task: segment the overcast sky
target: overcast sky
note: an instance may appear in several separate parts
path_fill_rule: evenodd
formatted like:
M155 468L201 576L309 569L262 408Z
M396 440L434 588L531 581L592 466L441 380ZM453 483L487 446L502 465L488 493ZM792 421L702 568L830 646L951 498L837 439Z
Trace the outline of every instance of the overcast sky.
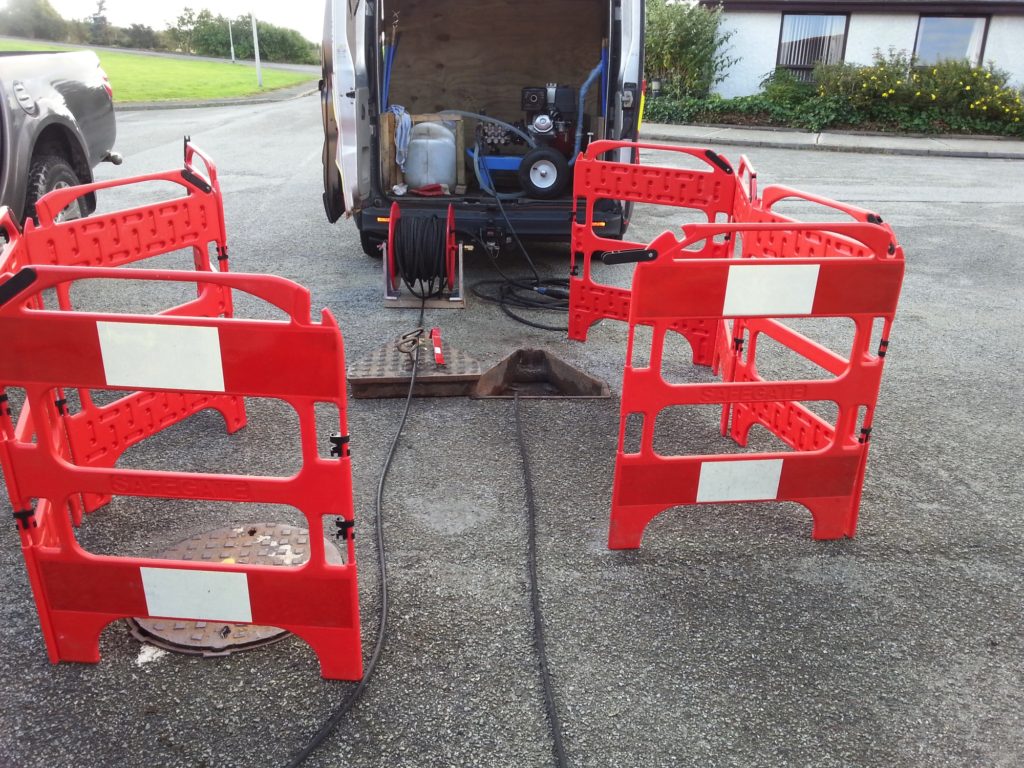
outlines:
M153 3L134 0L107 0L105 13L110 23L124 27L137 23L147 25L159 30L166 28L168 23L173 23L183 8L187 6L197 11L207 7L215 16L219 14L232 18L242 14L255 13L258 19L280 26L297 30L312 42L320 42L322 38L325 0L191 0L167 0ZM97 8L96 0L50 0L53 7L66 19L79 19L91 16Z

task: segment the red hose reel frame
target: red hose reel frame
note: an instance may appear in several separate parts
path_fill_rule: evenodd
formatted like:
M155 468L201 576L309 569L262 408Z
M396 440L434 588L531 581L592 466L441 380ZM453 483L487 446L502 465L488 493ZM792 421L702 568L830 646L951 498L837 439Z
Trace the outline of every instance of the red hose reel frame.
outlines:
M453 298L459 298L461 287L459 283L459 262L454 207L450 203L446 213L446 227L444 239L445 286ZM396 299L401 296L401 276L395 253L395 233L402 214L398 202L393 202L389 213L387 249L385 264L385 298Z

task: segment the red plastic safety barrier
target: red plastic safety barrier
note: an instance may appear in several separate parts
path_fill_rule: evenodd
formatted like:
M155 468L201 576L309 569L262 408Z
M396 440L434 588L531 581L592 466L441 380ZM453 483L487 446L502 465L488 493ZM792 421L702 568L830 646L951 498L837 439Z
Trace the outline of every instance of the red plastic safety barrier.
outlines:
M0 224L9 242L0 255L0 275L11 274L28 265L54 265L72 267L118 267L175 251L191 249L195 270L211 272L215 263L218 272L228 272L228 255L222 199L215 164L186 139L182 169L55 190L37 202L38 225L29 219L22 233L8 211L0 208ZM246 425L244 399L227 395L174 392L136 392L100 407L96 405L87 389L76 392L78 407L72 406L62 390L51 405L53 427L64 443L64 457L82 466L113 466L125 450L165 428L209 407L220 412L230 434ZM77 199L101 191L158 182L172 184L185 194L155 203L74 220L61 220L59 213ZM165 314L213 317L232 315L231 291L222 286L202 284L196 299L167 310ZM0 413L0 439L31 440L31 422L25 417L17 427L10 423L9 407L6 416ZM89 494L70 500L70 512L75 523L81 523L82 513L95 511L110 499ZM57 305L63 310L73 309L68 285L57 285ZM11 499L17 509L26 507L27 500ZM0 378L0 404L7 397Z
M710 149L610 141L592 142L577 159L574 168L574 188L575 206L572 233L572 257L570 275L569 338L585 341L590 326L602 319L628 320L630 290L596 282L591 262L604 252L643 248L645 244L601 237L595 228L594 211L600 200L615 200L630 203L653 204L700 211L711 222L732 220L736 209L748 207L751 193L755 191L754 174L745 157L741 159L740 169L735 170L726 158ZM676 153L697 159L706 169L682 169L620 163L602 159L605 154L624 149L638 152L642 149ZM691 344L694 363L709 365L712 360L716 329L715 325L702 318L678 320L675 330L685 336ZM729 250L726 244L718 244L717 255L723 255Z
M828 539L854 535L872 423L888 340L903 278L904 257L889 228L865 211L864 222L813 224L779 221L684 226L682 242L667 231L645 250L646 261L636 266L629 308L629 346L623 381L621 419L609 536L610 549L637 548L648 522L664 510L680 505L771 500L797 501L811 510L814 520L814 539ZM743 455L661 456L653 448L657 417L666 407L723 403L722 431L744 446L751 427L757 423L776 435L792 451ZM719 327L716 366L725 380L711 384L668 384L662 374L665 334L678 328L680 321L714 323ZM833 375L829 380L765 381L757 371L757 354L759 338L767 336ZM790 317L849 317L856 331L849 357L820 345L774 318ZM638 326L653 327L649 365L633 367L633 353ZM638 451L626 452L627 424L631 414L643 417ZM784 196L810 197L784 188L763 192L770 206L752 205L760 217L771 220L770 204ZM829 400L839 408L836 423L830 423L802 403ZM875 321L882 325L879 349L869 349ZM735 258L721 252L717 240L736 250Z
M325 310L319 324L311 321L309 292L286 279L271 276L126 269L42 266L25 268L0 280L0 381L25 389L28 417L37 440L0 440L0 455L12 499L39 499L35 507L15 506L24 555L51 661L98 662L100 631L113 620L129 617L154 617L251 623L285 628L305 640L317 654L324 678L356 680L362 673L355 552L350 532L353 524L351 472L347 440L343 339L332 316ZM289 403L299 416L303 467L292 477L281 478L125 469L69 462L56 436L53 403L58 390L69 389L144 390L155 393L193 393L203 397L272 397ZM91 555L79 546L66 508L76 494L288 504L304 513L310 534L310 561L296 568ZM176 315L122 315L37 309L43 291L84 279L116 282L125 280L193 283L203 290L242 290L287 313L288 323ZM322 458L317 449L315 403L333 403L340 413L334 458ZM326 562L323 516L340 516L347 547L344 565Z

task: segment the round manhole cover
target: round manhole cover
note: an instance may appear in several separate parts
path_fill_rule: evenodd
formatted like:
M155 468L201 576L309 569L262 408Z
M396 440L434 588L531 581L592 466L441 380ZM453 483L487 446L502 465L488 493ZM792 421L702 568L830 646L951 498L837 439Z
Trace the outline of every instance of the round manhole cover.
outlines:
M155 555L159 559L190 561L268 565L286 567L301 565L309 559L309 533L307 529L289 525L273 523L256 523L247 525L217 529L194 535ZM208 656L219 656L268 644L287 637L290 633L277 627L225 622L145 618L127 619L133 637L169 651ZM339 564L344 562L343 556L333 543L325 539L327 562Z

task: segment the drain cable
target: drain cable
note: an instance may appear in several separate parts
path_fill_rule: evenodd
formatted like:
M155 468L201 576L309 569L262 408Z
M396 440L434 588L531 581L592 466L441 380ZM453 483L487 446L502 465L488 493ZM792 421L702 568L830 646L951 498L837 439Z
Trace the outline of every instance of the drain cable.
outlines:
M502 279L478 281L470 288L475 296L485 302L497 304L508 317L522 324L539 329L566 333L568 328L534 321L513 312L511 308L565 312L569 311L569 284L567 279L542 279L532 259L519 236L503 204L502 199L519 199L521 195L503 195L486 182L479 165L479 159L483 151L482 141L478 137L474 150L474 170L482 190L493 198L532 275L532 281L528 278L511 278L502 271L492 250L479 238L481 246Z
M411 406L420 357L420 345L416 344L412 359L412 366L409 385L402 416L380 473L377 489L375 507L375 529L379 574L380 618L374 650L365 668L363 677L348 697L334 712L307 744L287 763L287 768L297 768L320 747L357 703L374 673L382 653L386 636L389 605L386 554L382 517L382 503L388 474L407 421ZM425 309L425 300L421 304L417 327L422 335Z
M446 221L436 215L424 216L411 216L398 218L394 231L393 251L399 274L411 294L423 300L440 296L446 279Z
M383 533L382 506L387 477L409 415L420 358L420 348L417 343L413 356L409 387L406 397L403 413L380 474L375 503L375 527L379 572L380 618L375 646L361 679L353 691L298 754L287 764L287 768L297 768L320 747L359 700L375 670L382 654L386 636L389 605L385 541ZM544 697L544 703L552 735L552 744L556 768L568 768L569 763L564 747L561 724L555 701L549 666L537 571L536 506L532 474L520 414L518 392L512 401L518 449L520 454L528 519L527 566L534 640ZM422 334L425 306L425 300L421 305L417 327Z
M556 768L567 768L568 762L563 742L561 725L556 706L547 655L544 623L540 600L537 569L536 518L536 507L532 476L527 448L522 427L519 404L519 394L515 393L513 404L513 408L518 448L520 453L528 520L528 529L527 566L529 581L531 611L533 619L533 632L546 709L552 736Z

